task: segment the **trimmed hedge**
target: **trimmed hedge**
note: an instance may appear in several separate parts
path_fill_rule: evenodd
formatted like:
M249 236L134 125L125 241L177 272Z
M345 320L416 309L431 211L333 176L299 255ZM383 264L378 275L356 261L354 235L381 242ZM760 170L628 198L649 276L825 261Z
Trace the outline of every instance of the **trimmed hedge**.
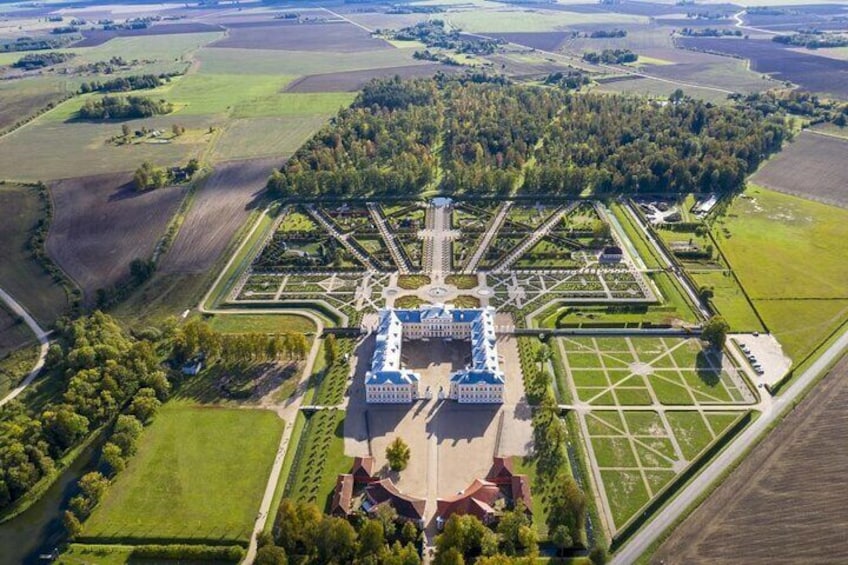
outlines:
M134 547L131 553L131 558L142 559L172 559L176 560L183 559L201 561L212 561L237 563L243 559L245 552L243 547L236 545L222 546L175 544L173 545L143 545Z

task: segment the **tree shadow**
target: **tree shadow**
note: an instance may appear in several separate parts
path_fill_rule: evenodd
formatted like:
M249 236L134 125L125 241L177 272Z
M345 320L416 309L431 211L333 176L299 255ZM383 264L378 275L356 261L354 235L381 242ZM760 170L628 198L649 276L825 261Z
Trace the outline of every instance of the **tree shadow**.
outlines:
M722 368L723 351L705 350L699 351L696 357L695 367L698 375L707 386L713 387L718 385L720 381Z

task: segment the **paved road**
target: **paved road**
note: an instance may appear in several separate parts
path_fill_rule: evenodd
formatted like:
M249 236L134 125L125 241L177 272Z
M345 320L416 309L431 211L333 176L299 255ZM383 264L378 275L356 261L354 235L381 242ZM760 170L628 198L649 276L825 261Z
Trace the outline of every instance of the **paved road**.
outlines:
M17 302L13 297L0 288L0 297L17 316L20 316L36 336L40 344L39 356L33 368L27 376L18 387L14 388L7 396L0 400L0 407L11 401L23 392L30 383L36 378L44 364L46 357L49 345L48 333L43 330L22 305Z
M836 342L827 349L783 394L776 398L773 405L769 408L734 441L645 527L632 538L610 561L611 565L628 565L636 561L660 535L675 523L703 493L749 449L769 426L783 416L785 410L801 397L806 388L832 363L839 359L848 348L848 331L845 331Z

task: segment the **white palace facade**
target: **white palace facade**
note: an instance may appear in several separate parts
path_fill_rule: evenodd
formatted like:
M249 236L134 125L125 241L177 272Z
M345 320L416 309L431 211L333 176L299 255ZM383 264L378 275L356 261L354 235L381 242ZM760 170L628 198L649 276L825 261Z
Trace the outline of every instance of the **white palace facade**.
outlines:
M416 309L385 309L379 312L379 324L376 331L376 345L370 369L365 376L366 399L367 403L410 403L420 398L420 374L402 367L401 350L403 341L436 338L470 341L471 361L469 365L451 375L448 397L461 403L503 403L505 380L499 365L494 326L494 308L461 309L446 305L426 305Z

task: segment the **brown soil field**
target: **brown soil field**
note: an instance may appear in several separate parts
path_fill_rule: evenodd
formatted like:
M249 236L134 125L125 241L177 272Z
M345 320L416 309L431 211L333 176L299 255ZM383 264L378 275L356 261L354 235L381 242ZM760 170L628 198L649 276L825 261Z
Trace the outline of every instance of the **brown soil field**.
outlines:
M848 544L844 535L848 524L848 506L845 502L845 469L848 464L848 412L844 408L848 400L848 358L843 358L831 372L743 462L728 478L663 544L652 558L652 563L678 564L705 563L735 563L758 564L789 563L848 563Z
M186 187L169 187L138 195L130 185L131 173L118 173L59 180L51 186L54 205L54 220L47 242L47 249L51 256L77 283L82 289L87 303L92 303L96 289L109 287L128 275L130 262L137 258L149 258L186 192Z
M701 37L684 37L676 39L678 44L688 49L703 50L727 54L732 56L750 59L752 68L757 72L769 74L778 80L789 81L798 85L801 89L843 97L848 96L848 62L819 56L790 50L785 46L769 40Z
M848 208L848 161L848 141L810 132L803 132L780 153L767 162L760 170L751 177L751 182L774 190Z
M434 63L413 65L375 69L310 75L302 77L288 84L284 92L352 92L359 91L370 79L398 76L402 78L429 77L440 71L446 74L462 72L456 67Z
M172 246L164 256L160 268L163 273L201 273L211 268L255 207L273 167L280 166L280 159L269 158L232 161L218 164L215 171L198 191L185 219Z
M230 29L226 37L209 45L213 47L307 51L330 52L348 52L371 51L382 48L391 49L391 45L380 39L372 38L368 32L351 24L341 22L339 23L305 24L298 25L237 28Z
M189 23L183 23L155 25L145 29L131 30L88 30L83 32L84 39L74 44L73 47L90 47L100 45L116 37L125 37L197 33L223 31L222 27L215 25L211 25L198 22L193 22Z

